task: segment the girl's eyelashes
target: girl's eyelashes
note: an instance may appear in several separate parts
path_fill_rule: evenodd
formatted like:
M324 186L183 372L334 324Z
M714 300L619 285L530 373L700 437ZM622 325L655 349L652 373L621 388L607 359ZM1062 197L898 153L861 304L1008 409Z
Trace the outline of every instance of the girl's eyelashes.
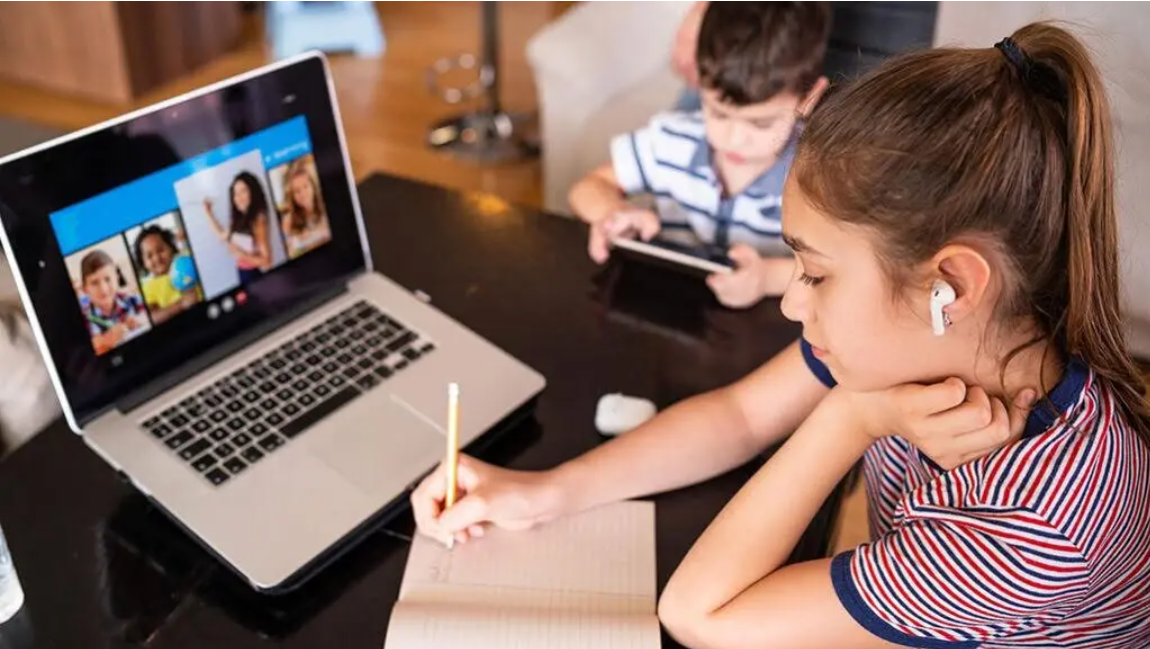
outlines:
M821 283L824 279L824 277L819 277L813 276L805 272L802 272L799 277L799 281L809 286L816 286Z

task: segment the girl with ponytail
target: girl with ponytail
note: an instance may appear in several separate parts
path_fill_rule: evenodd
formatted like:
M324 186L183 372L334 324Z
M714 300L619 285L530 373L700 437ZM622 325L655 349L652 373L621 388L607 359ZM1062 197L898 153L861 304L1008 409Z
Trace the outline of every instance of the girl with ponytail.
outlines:
M807 122L782 198L782 235L796 252L795 274L782 300L784 314L803 325L803 339L739 382L677 403L637 429L546 471L514 471L462 456L458 476L462 496L448 509L442 468L425 479L411 497L419 532L443 541L480 542L486 526L520 530L609 502L683 487L735 468L791 434L784 444L728 504L688 553L659 598L659 617L670 634L686 647L1150 648L1150 420L1140 378L1127 353L1122 330L1110 115L1102 81L1081 43L1059 27L1034 23L983 49L933 49L899 56L823 98ZM786 565L799 538L831 491L861 459L869 498L871 542L831 559Z
M784 313L804 326L804 358L831 389L782 448L722 511L673 575L660 600L659 615L672 636L690 647L1149 647L1150 639L1150 423L1142 381L1126 350L1121 317L1111 120L1101 77L1081 43L1060 27L1035 23L985 49L937 49L900 56L824 98L808 122L783 196L783 232L797 256L796 275L782 300ZM832 488L862 458L867 479L872 541L833 559L783 566L798 538ZM972 412L971 430L1004 421L1002 445L941 466L908 441L915 435L900 424L916 415L965 403L991 404ZM932 309L940 308L941 336L932 328ZM914 400L931 389L933 405ZM945 301L931 298L943 281Z

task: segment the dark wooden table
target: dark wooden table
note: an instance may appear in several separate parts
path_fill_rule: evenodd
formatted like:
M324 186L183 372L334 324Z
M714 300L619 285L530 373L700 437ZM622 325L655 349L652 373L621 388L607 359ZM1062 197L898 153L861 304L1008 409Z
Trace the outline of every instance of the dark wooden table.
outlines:
M635 265L594 266L585 253L585 228L576 222L509 205L490 196L463 194L389 177L372 176L359 187L377 269L408 287L428 293L436 306L545 374L549 382L533 420L501 437L483 456L520 469L546 468L602 443L592 424L595 404L602 393L616 391L651 398L662 407L691 394L736 380L792 341L799 331L780 317L777 303L768 302L749 312L730 312L716 306L698 281ZM49 428L0 464L0 515L27 597L24 611L0 629L0 647L89 649L141 646L161 648L260 647L380 649L405 564L407 543L389 532L411 533L409 513L370 537L298 591L278 598L253 594L158 514L60 422ZM656 497L658 568L660 589L700 532L760 463L756 462L703 484ZM827 502L796 549L794 560L823 556L838 503L837 496Z

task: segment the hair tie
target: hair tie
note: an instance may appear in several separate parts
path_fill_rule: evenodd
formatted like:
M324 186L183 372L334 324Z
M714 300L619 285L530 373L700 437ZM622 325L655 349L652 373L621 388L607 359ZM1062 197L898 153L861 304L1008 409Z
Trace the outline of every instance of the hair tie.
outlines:
M1011 37L1006 37L994 45L1015 68L1023 79L1026 79L1030 71L1032 65L1028 56L1022 51Z
M1059 102L1065 102L1067 93L1061 78L1054 69L1043 63L1037 63L1024 52L1011 37L1006 37L994 45L1015 69L1026 86L1031 90Z

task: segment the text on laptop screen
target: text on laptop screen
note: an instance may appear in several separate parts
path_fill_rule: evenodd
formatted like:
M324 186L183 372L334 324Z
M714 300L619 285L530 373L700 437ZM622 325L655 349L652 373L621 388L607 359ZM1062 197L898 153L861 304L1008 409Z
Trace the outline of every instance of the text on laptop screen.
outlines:
M301 115L50 214L51 224L96 355L101 355L191 312L214 319L244 307L249 296L243 288L266 274L332 241L332 233L305 117Z

